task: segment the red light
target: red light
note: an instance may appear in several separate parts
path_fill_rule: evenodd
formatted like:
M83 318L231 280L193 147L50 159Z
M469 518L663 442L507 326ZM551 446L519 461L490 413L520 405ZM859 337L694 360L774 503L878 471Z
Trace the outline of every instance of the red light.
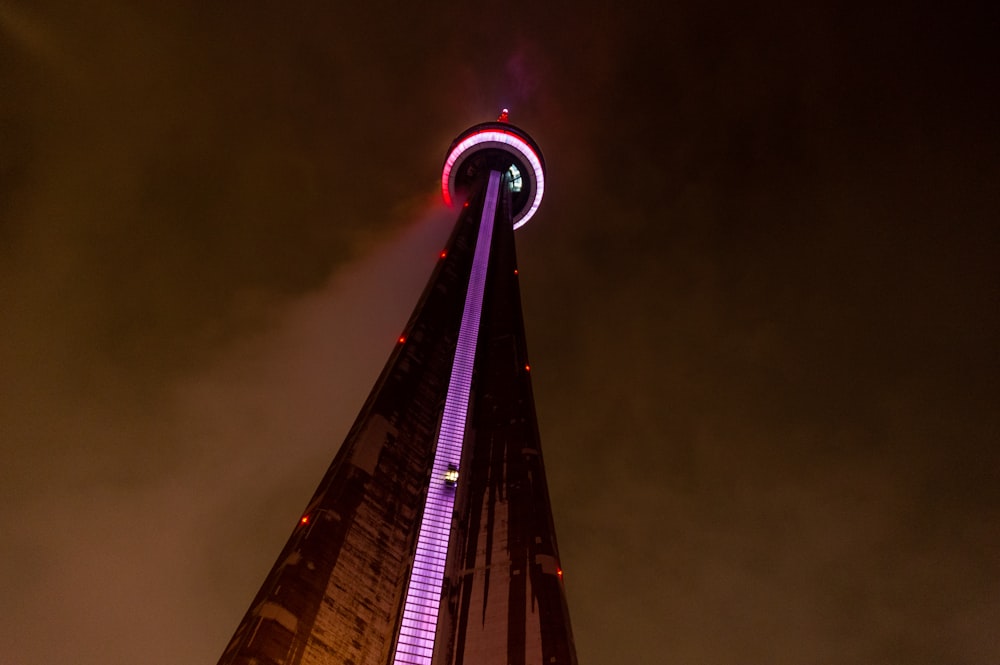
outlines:
M518 275L519 273L517 269L515 269L514 272L515 275Z
M526 371L530 371L530 366L529 364L525 364L525 369Z
M445 258L447 254L447 252L445 251L441 251L440 254L440 258Z
M557 570L557 574L560 578L563 576L563 572L561 568L558 568Z
M300 523L304 525L309 523L309 515L305 515L300 519Z
M465 202L462 206L467 208L469 206L469 202Z
M400 343L401 344L405 342L405 336L400 336L398 339L398 343Z

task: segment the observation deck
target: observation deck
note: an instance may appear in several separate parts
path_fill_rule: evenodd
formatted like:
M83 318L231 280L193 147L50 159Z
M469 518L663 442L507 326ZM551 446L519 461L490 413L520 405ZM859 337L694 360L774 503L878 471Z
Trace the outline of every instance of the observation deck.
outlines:
M513 227L517 229L527 223L535 213L541 202L544 191L545 171L542 154L534 140L524 131L508 122L498 121L477 124L464 131L453 141L448 150L442 173L442 193L445 201L449 206L461 200L479 177L493 169L504 175L504 182L511 192Z

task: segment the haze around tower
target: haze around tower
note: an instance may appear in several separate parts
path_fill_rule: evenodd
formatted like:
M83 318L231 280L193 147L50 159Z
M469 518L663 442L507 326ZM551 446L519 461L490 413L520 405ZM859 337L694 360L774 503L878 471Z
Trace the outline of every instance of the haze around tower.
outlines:
M408 294L392 312L358 284L421 288L417 246L446 145L464 126L493 117L502 105L544 146L551 184L538 217L517 236L533 377L580 658L591 662L677 662L977 663L998 661L998 385L997 160L995 11L952 7L851 8L839 3L544 4L501 26L478 5L335 6L244 2L240 10L194 2L65 4L8 0L0 8L0 483L0 660L18 665L209 662L220 650L372 381L413 301Z

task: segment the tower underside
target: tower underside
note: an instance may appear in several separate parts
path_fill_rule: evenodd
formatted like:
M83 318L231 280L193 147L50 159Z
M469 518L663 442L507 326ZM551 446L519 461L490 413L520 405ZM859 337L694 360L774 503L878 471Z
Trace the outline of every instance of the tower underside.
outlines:
M475 174L451 238L408 324L347 437L220 660L220 665L386 665L397 662L442 665L572 665L576 662L540 448L520 302L513 232L511 172L491 166Z

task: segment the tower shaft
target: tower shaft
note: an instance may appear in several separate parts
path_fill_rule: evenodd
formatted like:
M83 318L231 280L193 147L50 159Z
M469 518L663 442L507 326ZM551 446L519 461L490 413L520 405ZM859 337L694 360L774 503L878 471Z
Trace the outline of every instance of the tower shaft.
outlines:
M489 665L576 664L540 449L520 303L513 233L511 172L492 166L473 174L454 231L405 330L343 444L223 654L220 665Z

